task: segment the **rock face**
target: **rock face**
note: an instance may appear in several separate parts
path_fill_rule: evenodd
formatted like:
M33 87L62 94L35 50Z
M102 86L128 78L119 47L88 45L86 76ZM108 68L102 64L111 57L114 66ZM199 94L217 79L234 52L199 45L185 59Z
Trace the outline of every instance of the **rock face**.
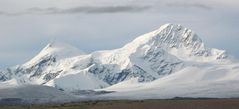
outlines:
M180 25L166 24L154 31L140 36L123 47L118 49L105 51L99 51L89 54L85 54L76 48L66 44L58 42L50 43L35 57L30 61L22 65L16 66L0 72L0 81L5 82L3 81L16 80L16 85L27 84L41 84L59 88L63 90L81 90L103 88L133 78L138 78L138 82L149 82L173 73L187 66L185 63L189 61L192 62L209 62L226 59L228 57L225 51L206 47L200 38L191 30Z

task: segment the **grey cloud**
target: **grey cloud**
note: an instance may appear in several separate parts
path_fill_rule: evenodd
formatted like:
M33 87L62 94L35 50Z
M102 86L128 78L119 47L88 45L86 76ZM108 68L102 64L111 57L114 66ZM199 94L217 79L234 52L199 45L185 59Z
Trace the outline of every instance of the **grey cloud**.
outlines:
M66 9L55 8L55 7L45 9L39 8L32 8L28 10L30 13L34 13L51 14L66 14L83 13L97 14L104 13L114 13L131 12L140 12L146 10L150 8L149 6L145 6L141 7L137 6L110 6L98 7L90 6L87 6L83 7L77 7Z
M80 13L95 14L112 13L126 13L141 12L147 10L151 8L150 6L83 6L79 7L76 7L64 9L55 7L46 8L42 8L36 7L30 8L23 12L13 13L4 12L0 12L0 15L13 16L23 15L34 14L68 14L75 14Z
M8 12L0 11L0 15L7 16L15 16L29 14L27 12L23 12L13 13Z
M205 4L199 3L192 3L178 2L174 2L172 3L165 4L167 5L165 6L176 7L191 8L196 8L200 9L209 10L214 9L210 6Z

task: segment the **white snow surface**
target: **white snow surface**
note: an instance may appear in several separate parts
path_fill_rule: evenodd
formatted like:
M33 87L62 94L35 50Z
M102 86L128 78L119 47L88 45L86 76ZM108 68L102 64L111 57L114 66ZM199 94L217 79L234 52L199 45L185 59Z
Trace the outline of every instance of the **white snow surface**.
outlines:
M187 67L173 74L164 77L149 83L141 83L131 80L119 83L101 90L110 91L114 91L117 93L113 93L100 96L105 99L169 99L177 97L206 98L239 98L239 85L238 87L239 81L239 64L224 64L222 65L210 65L198 67L199 66L193 66Z

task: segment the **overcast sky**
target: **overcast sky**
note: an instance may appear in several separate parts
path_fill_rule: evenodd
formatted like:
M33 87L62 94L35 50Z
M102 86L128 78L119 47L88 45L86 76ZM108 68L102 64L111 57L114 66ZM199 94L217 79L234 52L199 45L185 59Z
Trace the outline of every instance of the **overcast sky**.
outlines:
M171 23L180 24L195 31L200 36L207 46L227 50L230 54L239 58L239 1L235 0L0 0L0 68L21 64L29 60L35 55L49 42L53 39L69 43L88 53L97 50L111 49L118 48L129 42L138 36L156 29L166 23Z

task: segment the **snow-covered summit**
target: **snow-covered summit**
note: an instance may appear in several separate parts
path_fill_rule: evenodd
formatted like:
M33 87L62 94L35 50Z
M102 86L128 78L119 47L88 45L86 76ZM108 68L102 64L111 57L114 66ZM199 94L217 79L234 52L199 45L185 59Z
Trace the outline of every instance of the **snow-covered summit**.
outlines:
M180 59L185 60L195 61L204 62L212 61L220 59L224 59L228 57L226 51L206 47L202 40L198 36L195 32L190 29L184 27L180 25L174 24L165 24L158 29L152 32L140 36L133 41L123 47L123 49L125 49L128 51L135 51L139 49L149 49L153 47L157 47L157 49L162 49L175 56Z
M80 50L77 48L73 46L63 42L57 41L53 41L49 43L39 52L41 53L37 53L39 54L35 56L35 57L25 64L25 66L29 66L30 65L35 64L41 60L45 60L43 59L51 57L53 58L53 57L57 60L63 59L85 54L85 53Z

